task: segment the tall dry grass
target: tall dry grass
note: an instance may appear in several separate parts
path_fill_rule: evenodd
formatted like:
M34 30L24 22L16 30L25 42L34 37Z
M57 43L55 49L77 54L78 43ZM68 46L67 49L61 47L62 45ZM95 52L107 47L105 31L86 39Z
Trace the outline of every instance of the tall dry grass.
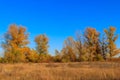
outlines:
M0 64L0 80L120 80L120 65L119 63L111 62L83 62L81 63L27 63L11 64Z

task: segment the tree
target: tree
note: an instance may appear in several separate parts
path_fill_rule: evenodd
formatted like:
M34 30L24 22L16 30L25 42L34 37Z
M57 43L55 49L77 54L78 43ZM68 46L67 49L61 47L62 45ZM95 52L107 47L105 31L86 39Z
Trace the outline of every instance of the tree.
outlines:
M119 53L119 52L116 46L115 42L118 38L118 35L115 34L116 28L111 26L110 25L109 29L105 29L104 31L106 35L107 39L107 44L108 52L110 56L111 59L114 55L115 55Z
M55 62L61 62L61 57L62 59L61 53L57 50L55 50L55 54L54 59Z
M39 54L47 54L48 52L48 46L49 48L48 43L48 39L46 35L38 35L35 39L36 45L37 43L36 49Z
M25 57L25 61L28 62L37 62L38 58L38 55L36 51L36 50L28 48L30 47L25 47L23 48L22 49L22 53L24 53Z
M80 33L77 33L76 35L77 37L75 43L75 47L77 51L78 55L78 59L79 61L83 61L87 60L85 49L84 44L84 42L81 34L80 36Z
M108 48L107 47L106 36L104 34L101 40L100 39L101 50L104 61L105 60L107 59Z
M36 49L39 55L39 62L48 62L51 57L48 53L48 46L49 48L48 43L48 39L46 35L38 35L35 39L36 45L37 43Z
M66 41L65 39L64 47L61 52L62 54L62 61L65 62L71 61L72 62L76 61L76 55L75 48L74 41L72 37L69 37L69 39L68 37Z
M5 54L4 56L8 63L9 62L15 62L24 61L25 55L24 57L24 53L21 53L22 48L23 48L29 43L28 38L28 33L26 33L26 28L21 26L18 26L14 24L12 26L11 24L8 30L6 34L5 32L4 38L4 42L3 40L2 47L4 48Z
M95 30L97 29L91 28L87 28L85 31L84 35L85 37L85 46L87 50L88 56L89 61L97 60L102 57L101 55L101 51L100 47L99 38L100 33Z

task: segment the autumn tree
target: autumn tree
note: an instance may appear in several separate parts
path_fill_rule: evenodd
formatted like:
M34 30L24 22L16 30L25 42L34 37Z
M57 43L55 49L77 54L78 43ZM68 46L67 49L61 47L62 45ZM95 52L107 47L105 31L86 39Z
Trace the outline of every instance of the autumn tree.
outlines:
M24 53L21 53L22 48L23 48L29 43L28 38L28 33L26 33L26 28L21 26L18 26L14 24L12 26L11 24L8 30L6 34L5 32L4 38L4 42L3 40L2 46L4 49L5 54L4 55L6 61L9 62L15 62L24 61L25 58Z
M106 35L107 39L107 44L108 52L110 56L110 58L111 58L120 52L117 48L115 43L118 38L118 35L115 34L116 28L112 26L110 26L109 29L105 29L104 31Z
M98 60L102 58L101 54L101 50L99 41L99 37L100 33L95 30L97 29L91 28L87 28L85 31L84 35L85 37L85 45L87 50L89 61Z
M83 42L84 38L85 37L81 36L83 35L77 32L76 37L76 41L74 41L74 44L77 51L78 55L77 54L78 61L86 61L87 59L85 46L84 48L84 40Z
M72 37L70 37L66 39L64 43L64 47L61 52L62 54L62 60L63 62L67 62L71 61L72 62L76 61L76 55L75 48L74 41Z
M25 61L28 62L37 62L38 58L38 55L36 51L36 50L28 48L30 47L25 47L23 48L22 48L21 52L24 53L25 57Z
M38 35L38 37L37 35L35 39L36 45L37 43L36 49L39 54L47 54L48 52L48 46L49 48L48 43L48 39L46 35Z
M54 59L55 62L61 62L62 57L61 53L57 50L55 50L55 54Z
M36 49L39 55L39 62L45 62L49 61L50 57L50 54L48 54L48 46L49 48L48 43L48 37L47 36L43 34L44 35L40 35L36 36L35 40L36 46L37 44Z
M106 40L107 40L106 36L104 35L103 35L100 41L101 49L102 55L104 60L108 59L107 58L108 49Z

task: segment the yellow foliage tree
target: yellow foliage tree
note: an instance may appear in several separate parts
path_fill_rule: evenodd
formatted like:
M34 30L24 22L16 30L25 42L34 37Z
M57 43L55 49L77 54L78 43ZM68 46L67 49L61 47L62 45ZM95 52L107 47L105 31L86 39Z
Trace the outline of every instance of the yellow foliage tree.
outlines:
M48 39L46 35L38 35L37 37L36 35L35 41L37 45L36 48L37 52L39 55L39 62L49 62L51 58L51 57L48 53L48 46L49 48L48 43Z
M70 37L66 39L64 43L64 47L61 52L62 54L62 62L67 62L71 61L72 62L76 61L76 54L75 50L76 52L75 48L74 41L72 37Z
M115 35L116 28L112 26L110 26L109 29L105 29L104 31L106 35L108 44L107 43L107 47L109 52L108 53L110 54L110 58L111 58L116 55L120 52L120 50L117 49L115 42L118 38L118 35Z
M3 43L2 44L3 49L4 47L5 55L4 56L7 62L23 62L25 60L25 56L23 52L22 54L22 48L23 48L29 43L28 38L28 33L26 33L26 28L21 26L18 26L14 24L12 26L11 24L7 32L8 33L5 33L4 37L5 39Z
M87 59L86 51L86 48L84 46L84 39L83 35L77 32L76 36L75 47L77 51L78 55L78 61L87 61L88 57Z
M98 60L100 59L98 58L102 58L100 45L99 42L99 37L100 33L95 30L97 29L91 28L87 28L84 34L85 38L85 46L87 47L86 50L87 48L88 57L89 61Z
M57 50L55 50L55 54L54 59L55 62L61 62L62 57L61 53Z

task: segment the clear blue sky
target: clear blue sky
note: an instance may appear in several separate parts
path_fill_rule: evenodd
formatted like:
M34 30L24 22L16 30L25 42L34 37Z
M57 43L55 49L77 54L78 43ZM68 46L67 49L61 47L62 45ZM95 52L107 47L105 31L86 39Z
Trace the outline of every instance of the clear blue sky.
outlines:
M31 42L29 46L32 48L35 47L34 38L36 35L45 33L49 38L50 42L49 41L50 46L49 50L53 55L54 49L56 49L60 50L61 49L63 45L63 41L69 36L75 36L75 33L77 30L84 31L86 27L91 26L95 28L102 33L104 28L108 28L110 25L115 26L116 26L118 35L120 32L120 0L0 0L0 36L7 31L9 25L13 23L17 24L18 25L22 25L27 27L28 31L30 34L29 38ZM118 48L119 46L120 40L118 40L117 42ZM3 50L1 49L0 49L1 52Z

